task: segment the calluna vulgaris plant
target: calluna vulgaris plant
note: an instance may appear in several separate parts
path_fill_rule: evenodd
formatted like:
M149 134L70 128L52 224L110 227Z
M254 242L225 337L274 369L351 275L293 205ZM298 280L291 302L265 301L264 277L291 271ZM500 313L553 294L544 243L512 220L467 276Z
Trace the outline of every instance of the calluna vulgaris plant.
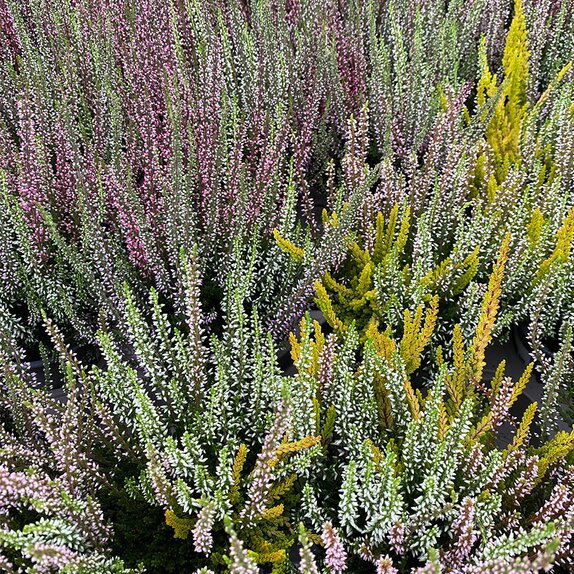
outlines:
M3 318L18 331L28 332L40 319L40 307L87 339L94 333L94 302L116 320L121 280L153 282L160 292L179 302L179 250L198 244L206 269L224 264L236 237L258 230L263 244L287 207L290 185L304 223L316 230L313 199L330 202L328 180L344 182L347 195L360 188L365 178L361 161L382 162L382 176L375 195L364 192L354 211L377 209L408 196L414 215L441 196L443 208L428 230L447 238L458 213L474 190L499 198L482 215L493 223L480 228L489 235L507 221L521 226L523 219L498 207L508 204L508 193L533 183L538 195L528 205L544 204L547 233L551 236L561 204L562 190L571 188L572 169L567 160L572 126L571 83L559 80L574 50L570 3L518 2L505 46L506 23L514 7L508 0L439 3L393 2L230 2L90 1L1 0L0 9L2 27L0 149L2 212ZM473 107L471 88L480 73L476 104L487 108L465 128L465 103ZM292 291L274 286L275 296L300 300L310 287L288 282ZM500 91L487 63L502 58L505 82ZM213 277L207 294L215 299L222 284ZM265 271L273 254L261 256L262 276L275 276ZM507 124L510 141L496 149ZM513 175L509 164L520 159L520 169ZM347 120L361 117L348 134ZM535 109L526 110L526 100L539 101Z
M283 571L295 540L300 539L301 565L322 563L330 572L357 571L371 563L380 571L452 571L479 572L487 568L530 572L555 562L570 563L574 526L571 501L574 489L568 458L574 447L574 434L562 433L535 447L529 441L536 404L525 411L510 445L499 447L495 435L528 381L531 367L516 384L504 376L503 364L487 388L480 382L485 350L493 329L504 264L504 249L489 284L473 343L466 351L458 328L454 330L452 363L439 356L428 393L411 385L408 364L420 363L421 337L434 327L429 323L393 345L396 351L378 348L379 339L368 339L357 362L359 334L352 324L343 338L327 335L307 317L303 320L300 339L292 338L296 376L281 375L272 340L261 332L256 310L246 313L242 294L250 273L240 282L230 276L225 298L225 328L220 336L203 341L197 282L191 266L186 296L188 334L172 329L153 289L145 314L136 306L131 291L125 286L124 310L131 346L121 351L111 332L100 331L99 340L108 368L86 370L66 348L57 329L48 321L47 327L67 364L67 401L63 405L30 386L17 355L4 357L2 455L4 483L2 544L7 571L23 566L31 571L126 571L141 564L160 571L175 571L181 567L236 572ZM141 546L128 557L121 552L143 534L135 521L145 519L166 542L151 558ZM137 510L129 531L113 531L105 516L130 516L132 504ZM102 533L93 530L92 519L102 526ZM172 528L171 543L164 531Z
M563 422L574 420L573 345L574 307L574 3L563 0L0 0L0 570L15 573L331 573L424 574L533 573L574 569L574 435ZM520 326L526 328L532 362L514 382L503 361L489 379L485 373L487 346ZM539 402L526 401L523 393L535 371L545 387ZM31 371L29 361L39 353L45 362L45 385ZM294 325L301 329L289 336L292 365L281 353ZM306 313L314 304L327 322L319 323ZM49 391L60 371L63 395Z

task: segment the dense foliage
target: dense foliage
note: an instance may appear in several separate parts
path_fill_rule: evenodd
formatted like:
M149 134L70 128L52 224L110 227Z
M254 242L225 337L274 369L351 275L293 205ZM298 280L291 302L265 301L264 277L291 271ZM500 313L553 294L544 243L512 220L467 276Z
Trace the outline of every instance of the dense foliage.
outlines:
M450 574L568 572L574 569L574 102L574 2L561 0L0 0L0 570L10 573L303 573ZM503 360L491 375L485 367L491 343L520 336L532 360L514 381ZM541 400L533 403L524 389L542 383Z

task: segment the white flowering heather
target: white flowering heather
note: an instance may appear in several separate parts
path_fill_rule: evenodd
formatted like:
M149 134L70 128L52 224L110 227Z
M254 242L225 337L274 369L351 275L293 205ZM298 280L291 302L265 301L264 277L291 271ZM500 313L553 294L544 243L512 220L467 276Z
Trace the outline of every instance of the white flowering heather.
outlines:
M198 514L196 523L192 531L195 549L199 553L209 553L212 547L213 541L212 530L215 518L216 510L214 503L210 503L205 506Z
M259 569L244 547L243 542L238 537L227 521L228 525L226 529L229 535L230 543L230 574L259 574Z
M298 570L300 574L319 574L319 571L308 535L301 523L300 527L299 538L299 565Z
M0 570L13 574L125 574L135 572L218 574L457 574L574 572L574 365L572 361L574 297L574 0L0 0ZM487 381L487 344L510 333L523 338L534 362L516 382L501 365ZM534 372L544 386L539 403L527 404L523 392ZM327 327L306 312L315 303ZM44 378L34 371L39 356L45 365ZM289 337L292 364L284 352Z

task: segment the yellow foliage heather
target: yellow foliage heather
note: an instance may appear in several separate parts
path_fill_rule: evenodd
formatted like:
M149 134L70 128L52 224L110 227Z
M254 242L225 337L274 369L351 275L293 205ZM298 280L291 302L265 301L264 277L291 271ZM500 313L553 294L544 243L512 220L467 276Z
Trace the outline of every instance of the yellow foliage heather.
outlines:
M271 520L275 519L279 517L284 513L284 507L283 503L278 505L267 509L262 513L262 518L266 520Z
M304 258L304 250L289 240L283 237L278 229L274 229L273 232L274 237L276 240L279 247L284 251L290 255L296 261L302 261Z
M278 458L288 453L292 453L300 451L311 447L321 442L321 436L309 436L294 442L286 442L280 445L276 452Z
M240 481L241 475L247 456L248 450L245 444L241 444L235 457L232 468L232 485L230 491L230 500L233 505L240 499Z
M402 253L405 247L408 240L409 233L410 227L410 208L408 205L403 216L395 244L395 247L398 253Z
M270 491L269 496L271 500L276 500L281 498L290 491L298 477L296 474L291 474L277 484L274 485Z
M300 354L301 350L300 348L300 344L297 338L293 332L289 333L289 338L291 350L290 354L294 364L298 363L300 359Z
M487 291L484 296L479 320L471 347L470 353L471 357L471 382L477 384L481 379L485 363L485 351L491 339L492 333L499 307L499 300L501 295L504 270L508 257L508 253L511 239L511 235L507 234L504 238L501 245L498 257L489 280Z
M437 265L434 269L429 270L425 276L420 281L421 286L431 290L435 290L440 289L442 283L454 270L462 271L461 276L456 280L452 286L452 292L455 296L460 293L476 275L480 263L479 256L479 248L477 247L460 263L454 263L451 257L448 257Z
M432 337L438 316L439 300L438 295L434 295L431 300L430 306L426 313L423 327L418 339L418 345L416 349L417 354L420 355Z
M515 0L514 16L507 37L503 58L503 66L507 83L503 91L502 96L496 107L495 114L487 129L486 138L493 150L495 163L496 176L499 183L505 179L510 165L519 161L519 141L521 125L526 114L527 106L526 94L529 71L529 54L525 20L521 0Z
M486 130L485 139L492 151L494 173L486 180L488 197L492 201L497 193L500 185L507 177L510 166L520 164L520 140L522 128L528 115L527 89L529 78L529 66L530 56L525 18L521 0L515 0L513 19L507 35L503 58L504 82L499 85L496 76L491 73L486 56L485 39L481 43L479 55L482 74L477 86L477 103L481 107L501 89L500 96ZM486 153L482 151L477 157L473 188L480 189L488 173L489 160ZM533 113L543 105L552 89L563 79L573 63L569 62L560 71L557 76L549 85L532 109ZM554 164L550 158L549 164L541 170L541 178L550 181L554 178ZM538 150L536 154L544 154L546 150ZM535 225L541 222L538 213ZM533 238L536 238L535 226Z
M272 467L276 466L284 455L300 451L311 447L321 442L321 436L309 436L294 442L285 442L280 445L275 452L275 457L269 460L269 466Z
M421 363L422 352L430 340L432 336L438 315L438 304L439 300L436 294L431 300L431 304L425 315L424 323L421 329L421 324L423 309L422 305L418 307L412 320L410 312L407 308L404 313L404 326L403 337L400 344L400 353L405 363L407 373L411 373L417 369Z
M449 419L448 414L445 407L444 401L439 402L439 415L438 436L439 440L443 440L448 430L449 426Z
M386 361L390 363L393 355L396 351L396 343L392 337L390 329L388 329L382 333L378 330L376 321L372 320L367 327L365 334L367 338L372 341L379 355L383 357Z
M520 396L526 387L532 375L534 365L535 364L531 362L526 368L523 373L519 380L514 387L512 393L509 403L509 408L513 405Z
M541 264L537 274L536 279L538 281L546 275L555 262L566 262L570 256L571 252L572 243L574 239L574 208L571 208L562 223L556 234L556 242L555 247L551 255L545 260Z
M480 261L479 258L479 247L477 246L464 260L460 268L465 269L465 270L461 276L456 282L453 289L454 294L460 294L475 276L478 270Z
M574 451L574 429L570 432L560 432L551 440L534 452L540 456L540 460L538 466L539 470L537 482L540 482L545 475L550 465L564 458Z
M477 247L460 262L450 257L432 266L419 276L420 269L415 274L409 265L409 254L405 253L410 234L411 221L410 210L406 205L401 215L399 204L394 204L387 221L380 212L376 218L373 245L365 237L350 244L348 258L340 272L342 276L335 278L328 272L314 285L316 294L315 302L337 334L344 334L353 321L363 344L368 337L374 339L383 355L388 358L389 345L386 337L377 332L379 324L386 323L401 298L400 293L386 292L390 287L387 283L388 276L395 276L400 289L407 293L412 291L420 294L420 300L426 304L430 302L431 312L427 314L423 331L419 333L422 317L418 321L417 314L424 311L405 312L407 320L402 346L405 352L404 356L413 361L414 369L422 350L426 346L435 326L439 299L435 295L446 300L460 294L475 276L479 267L479 251Z
M190 519L182 518L178 517L173 510L169 509L165 511L165 520L166 524L174 529L174 538L179 539L186 539L191 531L193 524Z
M473 432L470 437L470 442L476 442L483 435L491 429L492 423L492 411L488 411L482 418L476 426Z
M325 337L323 333L320 325L317 321L313 321L314 335L314 340L309 338L308 342L311 350L311 361L309 366L304 370L313 376L316 376L319 370L321 353L323 349L325 341ZM291 332L289 336L291 351L291 357L295 365L300 365L302 349L302 340L306 337L307 327L307 321L304 316L300 322L300 341L295 334Z
M323 278L323 281L326 287L338 295L348 298L352 298L354 293L353 290L335 280L329 272L326 272Z
M521 0L515 0L514 15L507 37L503 57L505 83L486 131L485 138L492 151L494 163L494 175L488 182L488 194L490 199L494 198L499 184L506 179L510 165L520 162L519 143L522 124L527 112L528 103L526 97L529 74L529 65L530 53L528 47L526 24ZM477 102L480 107L494 96L499 88L496 76L491 73L487 60L484 39L480 49L480 57L482 73L477 86ZM482 151L477 160L477 181L485 174L486 157Z
M286 559L286 553L285 549L280 549L273 552L263 553L258 554L255 559L258 564L271 563L283 563Z
M325 337L321 328L321 325L315 320L313 324L314 326L314 340L311 344L312 348L312 355L311 372L314 377L318 374L320 367L320 360L322 352L324 347L325 341Z
M410 382L407 378L404 383L404 388L407 399L413 418L418 420L420 416L420 406L419 401Z
M535 402L527 407L511 444L506 449L504 453L505 459L511 452L519 449L525 441L529 433L537 408L537 403Z
M317 296L316 299L317 305L324 315L327 321L337 333L344 333L346 329L344 324L337 316L333 307L333 304L330 297L322 283L319 281L314 282L314 288Z
M338 226L339 224L337 213L334 210L330 216L326 209L323 209L321 214L324 227L329 227L333 228Z
M532 247L536 246L541 236L545 221L544 217L542 213L538 207L533 212L527 230L527 235L529 243Z
M491 388L491 392L493 396L499 391L503 381L505 370L506 365L506 361L502 360L499 364L492 379L490 384Z

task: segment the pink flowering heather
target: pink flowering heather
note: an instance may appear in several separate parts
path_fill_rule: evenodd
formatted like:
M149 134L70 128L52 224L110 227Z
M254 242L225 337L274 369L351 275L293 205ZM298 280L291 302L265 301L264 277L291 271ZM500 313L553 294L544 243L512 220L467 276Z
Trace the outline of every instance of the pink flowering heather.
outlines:
M376 562L376 568L377 574L399 574L399 572L393 565L393 561L389 556L379 558Z
M54 571L90 563L104 565L108 561L102 551L106 550L110 539L111 532L106 523L101 510L95 500L85 499L80 493L67 491L65 484L52 478L38 469L29 469L25 472L13 472L0 465L0 525L5 533L11 530L20 536L4 539L2 545L11 551L9 555L19 551L23 559L29 560L37 571L49 573ZM38 520L29 522L21 531L18 516L32 516L36 514L40 516ZM9 562L4 557L4 567L8 568Z
M41 478L22 472L12 472L6 467L0 467L0 489L2 505L0 508L0 513L8 518L10 508L25 508L30 504L27 500L48 500L57 498L57 488L49 481L48 477ZM54 505L51 510L54 510L59 506L53 502ZM50 510L49 505L46 510Z
M326 343L319 358L319 366L318 381L323 394L327 389L327 386L331 379L337 344L337 338L332 334L326 338Z
M46 231L40 211L40 207L47 206L47 191L41 168L41 164L46 161L46 152L36 134L36 125L39 120L36 116L33 106L30 102L23 101L18 104L18 112L20 127L19 136L21 143L21 158L22 164L18 178L18 193L22 208L27 217L28 224L33 231L32 240L39 250L40 254L44 253L43 248L46 239Z
M288 405L282 404L276 415L273 425L266 437L260 453L258 454L255 468L248 492L248 497L246 505L241 514L243 519L250 523L254 523L264 512L269 502L269 492L274 479L275 473L272 463L277 454L277 451L283 439L288 428L290 415Z
M510 493L510 495L515 497L518 501L530 494L535 484L539 474L539 460L537 456L531 456L526 459L524 468L522 469L518 478Z
M326 522L323 526L323 531L321 537L325 547L326 555L325 561L330 570L334 574L340 574L346 571L346 566L347 554L343 545L336 531L330 522Z
M414 570L413 574L440 574L440 567L434 562L429 561L423 566L419 567Z
M399 555L404 554L405 550L404 544L405 530L404 524L397 522L391 527L390 534L390 539L391 545L394 551Z
M563 473L559 472L556 476L557 483L553 487L552 492L549 498L540 509L534 518L534 522L542 522L549 519L558 518L565 520L572 520L574 513L574 471L571 469Z
M474 525L475 509L473 501L468 497L462 503L459 517L453 523L453 536L454 540L453 547L446 555L445 562L449 562L453 565L460 564L470 555L473 546L477 538Z

